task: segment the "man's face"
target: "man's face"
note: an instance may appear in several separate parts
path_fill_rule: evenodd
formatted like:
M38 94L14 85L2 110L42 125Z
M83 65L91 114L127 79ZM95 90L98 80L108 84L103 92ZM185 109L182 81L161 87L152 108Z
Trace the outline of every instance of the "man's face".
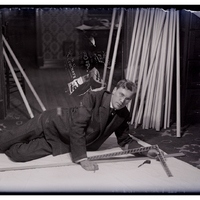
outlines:
M121 87L117 89L116 86L113 91L111 101L114 108L114 109L118 110L126 106L132 99L135 94L135 90L131 91L127 89L125 89Z

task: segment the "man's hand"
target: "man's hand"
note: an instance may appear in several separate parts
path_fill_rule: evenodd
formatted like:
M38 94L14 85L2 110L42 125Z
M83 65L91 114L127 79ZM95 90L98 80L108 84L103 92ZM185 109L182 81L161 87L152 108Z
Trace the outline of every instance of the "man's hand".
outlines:
M147 152L147 156L150 158L156 158L159 153L156 149L151 149Z
M88 171L95 171L99 169L98 165L94 162L93 161L85 160L83 161L81 161L80 164L82 167L84 169Z
M159 152L155 149L151 149L147 152L147 156L150 158L153 158L157 160L159 160L158 157ZM164 156L164 153L161 149L160 151L163 156Z

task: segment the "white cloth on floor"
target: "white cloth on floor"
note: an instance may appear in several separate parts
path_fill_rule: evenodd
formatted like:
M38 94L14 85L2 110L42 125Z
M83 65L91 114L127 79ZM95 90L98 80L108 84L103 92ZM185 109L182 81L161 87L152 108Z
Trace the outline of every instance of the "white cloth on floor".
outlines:
M8 171L0 172L0 192L99 192L114 193L155 192L200 192L200 170L186 163L175 158L167 158L166 162L173 176L174 177L168 177L160 162L155 160L151 160L151 164L145 164L138 168L138 167L143 161L141 160L122 162L99 163L99 170L95 171L95 173L90 171L85 171L80 165L74 164L71 161L70 154L66 154L57 156L56 157L50 156L24 163L16 163L11 161L4 154L0 154L0 169L7 167L7 168L20 166L22 167L35 165L38 166L50 164L55 164L64 163L69 164L68 166L45 168L41 168L22 170ZM98 155L113 152L121 151L120 147L116 147L116 142L112 136L106 141L101 150L94 152L88 152L88 156ZM106 147L112 148L105 151Z

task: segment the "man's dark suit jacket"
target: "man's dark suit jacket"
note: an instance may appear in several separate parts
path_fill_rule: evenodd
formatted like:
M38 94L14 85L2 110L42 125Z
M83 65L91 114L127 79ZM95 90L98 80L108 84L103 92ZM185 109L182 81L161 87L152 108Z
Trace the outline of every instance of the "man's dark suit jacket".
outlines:
M97 150L112 133L115 132L119 146L123 147L129 143L134 143L135 147L141 146L136 144L128 134L129 128L128 123L127 123L130 119L130 114L127 108L125 107L121 109L116 111L116 114L110 124L107 124L108 119L110 110L110 106L111 94L103 89L102 91L92 92L88 92L84 97L80 107L74 112L72 119L73 121L70 134L70 145L72 157L75 161L82 158L86 157L86 150L92 151Z
M104 90L99 91L91 91L85 94L79 106L75 108L62 108L61 112L56 109L46 111L30 120L19 128L4 134L2 141L1 148L5 150L9 148L12 144L19 142L29 141L39 137L44 137L48 143L52 148L52 154L55 155L71 152L72 159L74 162L87 157L86 152L97 150L110 135L115 132L119 146L124 147L127 143L132 148L140 146L128 135L128 126L127 122L130 118L130 114L126 107L116 111L116 114L110 124L107 124L110 108L111 94Z

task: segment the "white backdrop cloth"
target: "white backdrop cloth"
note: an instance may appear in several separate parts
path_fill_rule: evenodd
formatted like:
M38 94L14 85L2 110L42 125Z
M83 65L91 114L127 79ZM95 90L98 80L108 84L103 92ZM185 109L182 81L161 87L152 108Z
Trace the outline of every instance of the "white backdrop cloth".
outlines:
M138 168L138 167L143 161L143 160L103 163L99 163L99 168L96 172L86 171L80 166L71 162L70 154L66 154L57 156L56 157L50 156L24 163L18 163L12 162L5 154L0 154L0 168L22 166L22 167L36 165L43 165L57 163L57 164L65 162L68 166L45 168L41 168L0 172L0 192L29 192L58 193L62 192L67 193L92 193L96 192L101 193L147 193L156 192L160 193L167 192L165 193L188 192L200 192L200 170L186 163L175 158L167 158L166 162L169 168L172 173L173 177L168 177L160 162L155 160L151 160L151 164L145 164ZM97 155L113 152L121 151L121 149L117 146L115 137L111 136L104 144L99 151L93 152L88 152L88 156ZM144 142L140 142L144 146L148 146Z

